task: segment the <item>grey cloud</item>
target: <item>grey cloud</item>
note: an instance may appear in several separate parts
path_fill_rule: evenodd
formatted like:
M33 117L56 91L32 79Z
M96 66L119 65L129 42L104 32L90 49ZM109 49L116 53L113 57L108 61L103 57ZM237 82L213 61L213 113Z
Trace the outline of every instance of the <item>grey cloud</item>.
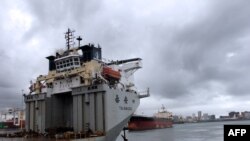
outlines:
M103 49L103 57L113 59L123 59L133 57L141 57L143 60L144 68L136 73L136 82L139 87L150 87L152 93L160 97L175 100L172 105L177 106L181 100L189 106L196 105L200 105L207 100L215 98L219 95L213 94L212 93L219 90L213 85L219 83L226 90L220 95L239 96L244 96L248 94L249 88L248 83L250 78L246 77L250 68L249 56L250 50L246 47L249 42L250 13L249 6L249 2L243 0L233 1L224 0L220 1L213 0L207 2L206 8L200 9L201 15L197 14L188 22L185 21L186 18L179 18L178 15L185 15L185 10L178 9L177 13L168 13L167 8L160 11L152 10L145 14L142 12L147 8L142 8L144 3L135 3L131 1L126 2L118 1L113 5L103 1L46 1L29 1L24 4L28 13L32 16L32 24L30 29L26 32L22 34L22 38L17 40L17 43L10 43L4 39L0 40L1 49L0 54L1 59L6 60L6 54L8 50L2 48L2 46L19 44L23 45L24 51L28 51L27 47L32 39L39 39L38 51L30 47L31 52L20 52L20 54L26 53L28 57L24 56L15 58L11 57L9 62L4 61L0 62L0 66L5 66L3 71L0 72L1 81L0 82L1 92L5 87L14 86L18 87L12 92L3 91L14 97L15 91L20 91L20 89L25 87L31 78L47 71L47 60L43 58L57 49L65 46L63 33L68 27L76 29L76 35L83 34L83 43L93 42L96 44L100 43ZM229 52L237 55L230 57L226 56ZM12 99L13 97L8 97L0 96L0 98ZM199 96L205 93L204 100ZM31 62L25 64L30 58L33 58ZM196 8L197 5L193 4L190 6ZM17 70L18 76L16 74L13 70ZM4 36L10 36L7 32ZM28 65L25 68L22 64ZM4 75L9 72L9 76ZM244 42L240 41L244 38Z
M69 1L49 1L44 0L46 1L29 1L27 4L28 9L32 15L34 19L34 21L33 25L31 29L27 34L26 32L26 37L28 38L39 33L39 34L43 33L43 35L46 34L51 31L59 31L58 27L59 28L64 31L65 29L70 28L72 27L81 29L85 24L89 24L93 21L90 21L91 18L99 9L101 2L97 1L87 1L77 0L73 2ZM60 35L62 33L57 33L53 32L55 36L56 35Z
M227 1L221 1L219 2L214 2L212 8L205 17L198 18L190 24L185 25L175 33L169 42L167 37L166 39L163 38L157 43L162 50L154 50L157 54L155 60L158 60L161 67L166 68L162 71L156 69L154 74L158 74L160 75L150 77L151 79L156 78L160 79L157 84L153 84L157 90L164 87L161 92L157 91L158 94L164 95L169 98L174 98L189 95L192 89L206 89L206 84L213 80L223 84L226 87L230 87L230 89L235 89L229 86L239 82L233 81L247 72L239 72L237 67L232 64L228 64L226 54L230 52L235 52L242 49L242 45L238 43L238 39L242 38L249 34L250 20L249 22L250 15L249 4L244 1L239 1L230 3ZM245 86L235 87L237 89L228 91L232 95L236 94L236 90L240 94L242 89L244 92L248 85ZM193 77L186 77L172 72L178 72L180 70ZM162 34L154 38L161 39ZM241 81L246 82L249 80L247 79L241 79ZM242 64L242 68L250 63ZM176 81L172 81L173 76ZM164 79L161 75L165 75ZM184 81L186 85L182 85ZM161 32L168 32L164 30Z
M0 93L0 110L1 108L10 107L20 107L22 104L22 97L21 90L20 88L20 92L14 91L16 90L12 88L0 87L1 92Z

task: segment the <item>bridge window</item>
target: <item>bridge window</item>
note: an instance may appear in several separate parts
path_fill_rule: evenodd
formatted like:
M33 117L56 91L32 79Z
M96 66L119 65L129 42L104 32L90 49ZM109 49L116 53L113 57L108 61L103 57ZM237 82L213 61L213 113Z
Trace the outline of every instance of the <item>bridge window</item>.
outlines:
M72 70L72 69L80 67L80 58L75 56L69 56L71 57L60 59L62 60L56 60L56 68L58 72L67 71Z

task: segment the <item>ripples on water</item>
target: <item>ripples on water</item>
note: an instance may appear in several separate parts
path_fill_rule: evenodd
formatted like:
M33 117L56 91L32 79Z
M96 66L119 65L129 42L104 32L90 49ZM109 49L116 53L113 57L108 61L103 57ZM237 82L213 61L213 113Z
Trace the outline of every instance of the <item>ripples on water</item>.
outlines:
M250 125L250 121L230 121L226 122L218 122L200 123L180 124L175 124L173 128L159 129L143 131L131 132L127 132L127 137L129 141L223 141L223 125L226 124L241 124ZM28 139L18 138L20 139L14 138L0 138L0 141L33 141L35 140L33 139ZM35 141L52 141L54 140L45 139L41 139L37 140L37 138ZM118 137L117 141L123 141L121 137ZM60 141L67 141L65 140L57 140Z

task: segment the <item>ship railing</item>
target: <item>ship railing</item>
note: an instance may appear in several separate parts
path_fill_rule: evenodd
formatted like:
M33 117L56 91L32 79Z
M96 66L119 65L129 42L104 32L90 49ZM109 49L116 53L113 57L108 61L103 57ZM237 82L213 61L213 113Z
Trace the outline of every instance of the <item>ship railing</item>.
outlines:
M148 97L150 96L150 92L148 87L147 90L140 92L139 93L139 98L143 98Z

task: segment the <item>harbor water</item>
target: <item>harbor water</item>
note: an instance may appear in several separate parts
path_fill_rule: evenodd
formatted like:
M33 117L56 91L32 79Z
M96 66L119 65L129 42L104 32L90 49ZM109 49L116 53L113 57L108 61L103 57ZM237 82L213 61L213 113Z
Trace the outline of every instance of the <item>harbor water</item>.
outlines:
M214 122L194 123L176 124L175 123L173 128L158 129L143 131L132 132L128 132L127 134L127 138L131 141L223 141L223 135L224 137L223 130L224 125L231 124L237 124L250 125L250 120L245 120L247 121L234 121ZM124 141L120 137L116 140L119 141Z
M231 124L235 124L250 125L250 120L245 120L247 121L235 121L215 122L194 123L176 124L175 124L173 128L158 129L152 130L141 131L131 132L126 132L127 137L129 141L223 141L223 125ZM0 141L32 141L35 139L14 138L0 138ZM38 140L34 140L37 141L54 141L51 139L40 139ZM118 141L123 141L123 139L119 136L117 140ZM62 141L67 141L65 140L59 140Z

